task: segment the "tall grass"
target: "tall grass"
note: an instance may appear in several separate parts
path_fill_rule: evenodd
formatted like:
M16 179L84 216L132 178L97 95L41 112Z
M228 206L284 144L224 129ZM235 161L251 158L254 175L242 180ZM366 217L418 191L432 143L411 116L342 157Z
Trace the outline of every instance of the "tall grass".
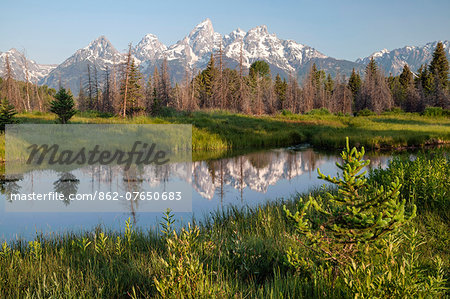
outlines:
M173 228L170 213L165 216L161 232L135 230L128 221L121 232L112 232L100 227L90 233L56 235L51 237L37 236L34 241L27 243L19 241L3 244L0 253L0 297L33 297L146 298L151 297L182 298L351 298L359 291L381 294L425 294L432 290L437 298L445 296L447 285L443 284L444 278L449 279L450 252L447 245L449 236L448 220L441 210L448 205L449 195L443 190L450 180L448 169L448 156L442 152L420 154L413 160L403 157L393 159L385 170L373 169L368 177L370 184L385 184L392 176L399 176L402 184L401 195L419 206L418 215L409 229L396 240L386 240L393 251L386 251L386 259L381 255L368 255L367 273L360 268L337 272L323 264L317 264L309 271L297 272L288 265L286 258L286 249L292 247L304 257L314 260L314 256L300 244L292 227L286 220L282 207L286 205L291 210L296 209L299 195L265 204L259 207L239 209L232 207L214 213L201 222L176 232ZM386 275L380 273L390 270L395 278L395 288L389 289ZM323 196L327 190L321 188L310 191L312 197ZM409 183L410 178L421 175L425 178L419 183ZM345 279L350 277L353 281L351 287ZM372 287L377 285L383 285L382 289ZM365 283L370 279L373 286Z
M316 147L335 149L340 148L343 140L347 135L355 145L364 145L368 149L393 148L414 146L419 147L428 144L450 142L450 118L443 116L422 116L410 113L352 117L323 114L298 115L294 114L281 114L273 116L251 116L218 111L209 112L180 112L175 115L158 118L141 116L127 119L112 116L100 117L94 113L81 113L72 118L71 123L126 123L143 124L168 123L193 124L193 151L216 151L233 150L249 148L264 148L295 145L301 143L309 143ZM19 123L55 123L55 116L50 114L32 113L18 114Z

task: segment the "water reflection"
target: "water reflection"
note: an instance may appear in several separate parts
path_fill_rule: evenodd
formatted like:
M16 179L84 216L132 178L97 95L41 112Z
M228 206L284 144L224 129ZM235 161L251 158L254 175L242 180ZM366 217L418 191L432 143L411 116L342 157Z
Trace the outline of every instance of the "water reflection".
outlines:
M181 182L193 187L193 215L198 219L227 205L252 206L282 197L287 197L296 192L304 192L324 182L317 179L317 170L319 166L324 173L333 175L338 172L335 163L339 156L319 153L311 149L304 149L300 151L284 149L277 150L263 151L224 159L171 164L159 166L150 165L125 171L120 166L91 166L69 172L37 171L26 173L14 179L0 181L1 201L5 204L0 204L0 239L11 239L18 235L27 238L32 238L36 231L45 233L69 230L88 229L101 223L110 229L122 229L125 219L132 217L139 226L146 228L156 226L162 213L141 213L143 202L137 201L122 201L120 207L112 213L68 213L76 204L67 199L68 194L95 192L96 190L124 192L143 191L155 188L166 190ZM5 211L7 195L13 193L48 192L52 190L63 194L66 199L60 205L58 213L10 213ZM371 167L385 166L388 156L371 156ZM192 213L179 213L178 218L188 222L192 217Z
M72 173L68 172L63 172L58 175L58 180L56 180L53 184L53 190L56 192L63 194L64 198L64 204L66 205L70 204L69 194L76 194L78 190L78 186L80 182Z

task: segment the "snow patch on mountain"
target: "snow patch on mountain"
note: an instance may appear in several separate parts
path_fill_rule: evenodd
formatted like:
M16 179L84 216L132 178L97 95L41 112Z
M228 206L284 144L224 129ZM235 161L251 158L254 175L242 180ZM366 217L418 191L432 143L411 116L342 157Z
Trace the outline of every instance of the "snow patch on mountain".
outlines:
M414 72L422 65L429 64L432 59L432 55L437 45L438 41L434 42L430 42L423 46L406 46L402 48L398 48L390 51L386 49L376 52L369 56L364 58L357 59L356 63L366 64L369 62L372 57L377 63L387 74L391 73L394 75L398 75L402 70L406 63ZM448 57L450 57L450 41L446 40L442 41Z
M8 51L4 52L0 52L0 76L6 76L6 57L8 57L12 73L14 79L24 81L26 81L28 70L28 78L29 82L35 83L49 74L52 69L56 68L56 65L43 65L39 64L32 60L28 59L19 51L13 48Z
M56 89L59 86L60 82L63 87L71 89L74 94L78 93L80 85L84 86L87 80L88 72L88 64L89 66L92 78L96 76L100 82L103 82L104 76L106 70L112 71L113 69L118 70L121 64L125 63L126 59L126 55L117 51L108 39L104 36L100 36L100 37L91 42L88 46L78 50L70 57L54 69L44 78L40 82L40 84L45 84Z
M157 36L152 34L147 34L136 46L134 52L135 56L141 61L162 59L165 51L167 50L167 46L158 40Z

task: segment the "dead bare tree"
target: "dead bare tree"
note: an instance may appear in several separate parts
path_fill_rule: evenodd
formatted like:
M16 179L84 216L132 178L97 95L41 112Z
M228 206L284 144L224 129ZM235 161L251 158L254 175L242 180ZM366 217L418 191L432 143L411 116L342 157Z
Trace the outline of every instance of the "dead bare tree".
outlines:
M88 102L86 106L88 110L92 109L93 107L93 85L91 73L90 66L88 62L87 66L88 78L88 83L87 81L88 87Z
M5 76L4 93L10 102L16 109L20 110L19 103L20 105L20 103L17 90L16 85L9 58L9 55L6 55L5 62L5 72L4 70Z
M130 42L129 46L129 50L128 51L126 64L125 71L125 83L124 90L123 105L123 109L122 116L126 118L127 100L128 84L130 72L131 70L132 52L131 51L132 45Z
M113 111L112 106L113 108L111 94L112 96L111 89L111 81L109 68L107 67L105 71L104 87L104 91L102 95L102 105L101 110L104 112L111 112Z
M313 109L314 105L315 89L313 82L313 75L311 71L310 71L307 76L303 82L302 103L301 107L300 108L300 112L303 113L307 112Z
M93 106L94 110L100 110L99 100L100 94L98 79L98 74L96 65L94 64L94 83L95 101Z
M39 112L42 112L43 110L43 106L42 99L39 92L38 82L36 78L36 80L34 85L35 89L35 97L36 97L39 109Z
M29 88L29 77L28 60L27 62L25 51L24 51L20 53L21 58L25 73L26 87L26 100L25 110L28 112L32 110L30 99Z
M357 97L355 103L356 110L369 109L377 113L393 108L393 101L392 96L390 90L383 73L381 70L379 70L374 61L372 60L366 68L366 74L360 91Z
M331 96L329 108L330 112L337 113L339 112L344 114L348 114L352 112L352 95L351 91L346 83L345 77L341 80L338 75L336 78L336 85Z
M238 99L238 103L236 104L236 108L242 112L247 114L250 113L250 106L248 100L248 91L246 83L244 81L244 76L243 71L244 73L243 48L243 40L241 40L240 49L239 70L239 94L237 98Z

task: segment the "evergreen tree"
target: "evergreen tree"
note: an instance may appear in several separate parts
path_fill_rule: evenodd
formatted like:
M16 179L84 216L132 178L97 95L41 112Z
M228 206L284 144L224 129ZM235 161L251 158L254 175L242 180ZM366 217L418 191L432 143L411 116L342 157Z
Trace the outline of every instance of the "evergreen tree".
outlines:
M14 117L17 113L13 105L12 106L6 98L0 102L0 131L4 131L5 129L5 125L15 123L15 119Z
M334 88L334 82L331 76L331 74L329 74L328 73L327 78L325 82L325 90L331 94L333 92Z
M335 87L335 83L331 76L331 74L328 74L326 79L324 83L325 94L324 97L325 97L324 102L324 108L328 109L330 111L334 111L334 109L335 103L332 103L332 97Z
M403 107L406 95L406 88L408 87L403 87L401 83L400 82L400 76L395 76L395 77L390 74L390 75L387 79L388 84L391 92L395 107Z
M406 63L403 68L402 72L399 76L399 81L403 89L405 90L408 88L409 84L413 82L413 75L408 65Z
M76 113L74 100L72 94L68 92L62 87L55 96L55 100L51 101L50 106L50 111L58 116L60 123L65 124L69 121L72 116Z
M366 75L369 74L373 76L374 76L376 72L378 69L377 65L373 57L372 56L369 63L366 67Z
M400 86L401 106L405 111L410 112L417 112L422 110L421 103L420 95L415 87L413 74L406 63L403 68L402 73L398 77L398 81ZM394 98L396 97L393 91Z
M448 78L449 72L449 63L447 59L444 47L441 41L437 45L435 50L433 54L433 58L430 64L429 68L431 75L435 77L435 78L439 83L440 87L443 89L447 88L449 80Z
M286 80L282 80L279 74L278 73L275 79L275 84L274 88L277 99L278 104L277 106L278 109L284 106L283 105L283 104L286 99L286 96L287 84Z
M161 102L162 106L167 107L171 105L171 82L169 72L168 63L167 58L164 58L160 68L160 92Z
M426 97L432 94L434 89L434 81L433 77L429 71L428 70L427 66L421 65L417 72L417 76L415 80L416 84L416 87L420 87L418 86L420 85Z
M270 68L267 62L260 60L253 62L250 67L249 74L251 78L256 78L256 76L258 76L262 78L270 78Z
M353 67L352 73L349 79L348 86L349 87L351 91L353 96L353 100L355 99L361 87L362 82L359 73L356 73L354 68Z
M125 96L125 88L127 88L126 107L126 115L132 115L144 110L145 108L140 105L143 97L142 90L140 83L142 76L138 68L135 64L134 59L132 59L129 67L128 76L128 82L125 82L125 77L122 83L121 92L122 96Z
M371 187L367 182L363 169L370 164L370 160L363 160L364 148L359 152L356 148L350 149L348 138L346 139L346 147L341 155L344 164L336 164L343 172L342 176L332 178L323 174L318 170L319 178L337 186L337 195L328 193L329 205L319 197L315 198L310 196L308 200L300 199L299 209L294 215L284 207L287 217L293 222L298 233L305 236L308 241L307 247L326 260L330 260L334 265L345 264L354 259L361 248L359 244L369 244L375 242L385 235L390 234L415 215L416 209L414 205L412 214L409 218L405 217L405 200L399 201L399 190L401 186L398 178L389 186ZM295 266L307 265L306 261L293 251L288 250L288 260ZM312 214L308 213L311 208L315 212ZM308 214L313 216L308 218Z
M217 79L218 72L215 66L215 61L212 53L209 61L206 68L198 75L196 79L197 83L197 87L200 101L200 107L205 108L211 108L212 106L214 92Z

